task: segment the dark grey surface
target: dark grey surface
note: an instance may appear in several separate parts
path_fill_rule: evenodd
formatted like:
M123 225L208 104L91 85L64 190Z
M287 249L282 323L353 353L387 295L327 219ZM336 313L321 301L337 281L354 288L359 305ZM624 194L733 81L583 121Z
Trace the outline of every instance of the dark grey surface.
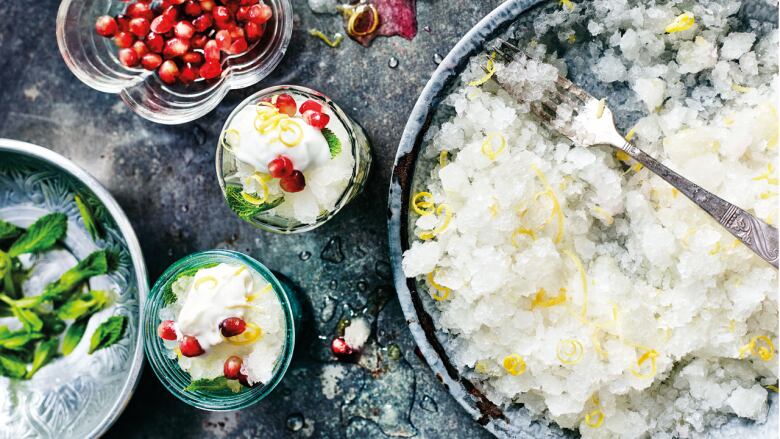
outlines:
M207 413L187 407L165 391L147 366L132 402L107 437L385 437L489 437L488 433L466 415L414 352L415 346L406 327L391 284L386 242L387 187L395 150L409 112L435 66L434 54L444 55L473 24L499 4L500 0L418 0L419 35L413 40L379 38L367 49L349 40L334 50L305 33L313 25L331 34L342 28L337 16L314 16L302 0L293 0L296 16L292 43L280 67L267 80L247 89L231 92L217 109L196 122L174 127L156 125L135 115L115 96L94 91L78 81L61 61L54 34L57 1L25 2L7 0L0 3L0 136L31 142L55 150L76 162L99 180L119 200L139 236L152 283L169 264L191 252L213 248L227 248L245 252L294 280L312 309L287 376L270 397L249 409L228 413ZM373 145L374 165L365 192L323 228L297 236L275 236L255 229L239 220L225 207L217 185L213 160L218 133L226 116L244 97L264 87L284 83L304 84L327 94L364 127ZM373 333L359 364L336 362L327 348L340 315L364 315L372 322ZM386 353L391 344L399 345L403 358L394 361ZM294 433L287 426L301 419L294 415L303 415L303 427ZM327 378L335 371L343 376L333 387ZM388 66L391 56L400 61L394 70Z

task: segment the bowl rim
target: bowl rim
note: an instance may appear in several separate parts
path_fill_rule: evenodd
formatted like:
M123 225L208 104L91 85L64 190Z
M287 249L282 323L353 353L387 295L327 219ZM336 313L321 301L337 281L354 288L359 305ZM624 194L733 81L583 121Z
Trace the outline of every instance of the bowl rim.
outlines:
M107 413L106 417L89 432L88 437L98 437L104 434L115 422L128 404L140 380L144 357L142 328L143 314L143 303L148 295L148 280L146 267L140 245L136 235L126 215L116 200L103 185L83 169L67 158L49 149L29 143L0 137L0 152L11 152L34 158L56 167L73 176L87 186L104 205L117 225L124 238L135 269L135 275L138 286L138 309L139 322L131 365L126 379L113 405Z
M280 21L278 49L272 53L266 62L248 70L236 73L228 58L227 65L214 88L208 92L210 96L185 112L181 111L168 117L161 117L157 112L138 103L128 92L137 87L146 87L145 83L152 72L142 72L129 79L110 86L95 82L72 58L65 44L65 17L71 4L84 0L61 0L57 12L55 29L57 45L62 59L73 75L90 88L106 93L115 94L136 114L150 121L165 125L179 125L199 119L216 108L230 91L246 88L258 83L274 72L284 58L291 41L294 24L294 10L291 0L272 0L279 3L279 10L284 13Z

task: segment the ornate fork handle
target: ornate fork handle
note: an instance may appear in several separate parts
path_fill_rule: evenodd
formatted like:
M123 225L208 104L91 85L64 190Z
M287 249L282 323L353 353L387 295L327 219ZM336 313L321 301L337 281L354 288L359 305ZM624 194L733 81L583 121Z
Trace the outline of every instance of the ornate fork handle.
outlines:
M777 268L778 264L778 230L774 227L748 213L742 209L728 202L709 192L673 171L649 155L637 148L629 142L625 142L620 148L633 158L672 185L714 218L732 234L750 248L761 257Z

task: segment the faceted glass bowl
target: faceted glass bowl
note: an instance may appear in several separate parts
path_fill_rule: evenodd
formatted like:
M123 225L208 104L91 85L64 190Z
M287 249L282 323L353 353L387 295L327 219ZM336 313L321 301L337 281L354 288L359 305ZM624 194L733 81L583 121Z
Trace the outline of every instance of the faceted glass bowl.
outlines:
M295 219L272 214L267 211L257 215L247 222L264 230L284 234L300 233L317 228L333 217L356 196L361 192L366 181L372 160L369 142L362 128L328 97L321 93L305 87L293 85L280 85L262 90L248 97L236 107L227 119L222 130L222 134L230 127L234 117L247 106L259 103L263 98L286 92L302 96L316 101L329 109L346 129L348 136L348 141L344 148L349 147L353 155L355 162L350 179L332 210L321 214L313 224L302 223ZM216 167L219 184L224 195L226 195L226 186L225 177L235 173L237 169L235 156L223 146L221 134L216 154Z
M194 120L204 115L217 106L229 90L248 87L262 80L279 64L288 46L291 37L293 24L293 11L289 0L264 0L273 9L273 17L268 21L262 38L251 46L246 53L226 57L222 62L223 72L220 77L209 80L200 79L187 85L179 84L170 85L163 83L155 73L141 68L128 68L121 64L117 56L118 49L111 38L102 37L95 32L95 20L102 15L114 16L123 12L129 3L119 0L63 0L60 5L56 23L56 35L60 51L66 64L76 77L89 86L99 91L118 94L125 103L135 112L146 119L163 124L179 124Z
M238 252L225 250L209 250L192 254L177 261L166 270L154 285L145 302L143 319L144 347L147 358L154 372L166 388L179 399L196 408L213 411L235 410L247 407L261 400L276 387L283 377L292 359L295 341L296 326L300 318L300 308L291 290L277 279L275 275L261 263L250 257ZM218 393L184 390L191 382L190 374L180 368L177 361L169 357L169 352L165 347L163 341L157 335L157 327L160 323L159 312L165 306L162 300L162 293L165 286L174 280L182 271L215 263L236 263L244 265L259 274L273 286L273 290L280 302L285 317L286 339L275 365L273 376L269 382L249 389L243 388L239 393Z

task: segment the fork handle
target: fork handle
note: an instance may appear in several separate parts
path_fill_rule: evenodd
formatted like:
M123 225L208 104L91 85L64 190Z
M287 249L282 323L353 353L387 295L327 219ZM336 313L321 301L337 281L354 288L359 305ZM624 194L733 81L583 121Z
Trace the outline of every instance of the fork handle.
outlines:
M620 148L633 158L672 185L714 218L733 235L757 254L775 267L778 268L778 229L772 226L730 203L709 192L673 171L629 142L625 142Z

